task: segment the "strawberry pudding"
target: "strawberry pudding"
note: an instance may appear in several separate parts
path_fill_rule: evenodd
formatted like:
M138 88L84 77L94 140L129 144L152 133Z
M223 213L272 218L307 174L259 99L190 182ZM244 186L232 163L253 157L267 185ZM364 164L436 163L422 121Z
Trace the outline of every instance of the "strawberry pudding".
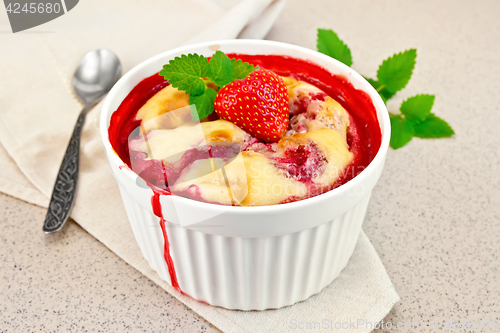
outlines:
M151 185L177 195L204 202L237 206L259 206L285 203L309 198L333 189L355 176L370 162L380 146L380 134L373 107L362 92L354 89L341 77L333 76L314 64L287 57L271 56L253 56L234 54L230 57L243 59L260 67L241 79L228 84L220 89L214 101L215 112L197 123L192 122L189 95L174 87L157 75L147 78L136 86L114 114L109 130L114 149L132 169ZM139 131L131 131L134 126L141 127ZM129 145L124 147L127 135Z
M283 307L306 299L319 292L333 281L345 267L354 250L372 191L383 169L390 138L390 120L385 105L373 87L352 69L325 55L295 45L261 40L227 40L186 46L157 55L136 66L118 81L105 100L101 114L101 134L111 172L117 181L129 221L142 255L163 280L177 290L168 290L178 297L183 294L212 305L241 310L258 310ZM189 66L165 66L178 60L191 62ZM225 52L226 58L214 50Z

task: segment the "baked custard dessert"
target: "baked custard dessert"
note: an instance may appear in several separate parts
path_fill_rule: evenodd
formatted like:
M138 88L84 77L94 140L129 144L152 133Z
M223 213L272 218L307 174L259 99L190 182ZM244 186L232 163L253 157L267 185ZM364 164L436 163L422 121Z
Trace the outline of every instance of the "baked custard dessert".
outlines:
M215 112L200 120L194 118L189 95L157 74L143 80L130 93L112 116L109 135L113 148L124 162L153 188L192 199L215 204L242 206L258 206L280 204L309 198L338 187L361 172L375 156L380 146L381 134L374 107L368 94L354 88L345 77L333 75L316 64L293 58L275 55L252 55L228 54L230 58L243 60L257 67L242 79L236 80L221 87L213 101Z

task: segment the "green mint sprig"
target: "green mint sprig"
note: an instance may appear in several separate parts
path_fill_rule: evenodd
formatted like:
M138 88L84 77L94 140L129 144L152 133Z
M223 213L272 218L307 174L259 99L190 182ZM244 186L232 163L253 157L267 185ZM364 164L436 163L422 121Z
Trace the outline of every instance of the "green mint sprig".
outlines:
M383 61L377 72L377 80L371 80L369 81L376 89L385 101L391 98L397 92L405 87L410 79L416 62L416 49L411 49L397 54L396 54Z
M453 129L442 119L431 112L435 96L426 94L420 94L407 99L401 104L400 109L401 115L390 115L391 126L392 130L398 135L391 135L390 144L395 150L407 144L413 137L426 138L439 138L452 136L454 133Z
M338 60L350 67L352 64L352 59L351 52L348 46L340 39L336 33L331 30L325 29L318 29L317 47L318 51Z
M214 112L214 103L217 92L220 88L236 80L245 78L251 72L258 68L248 63L242 62L241 60L231 59L221 51L216 51L209 61L202 55L195 54L181 55L181 57L177 57L165 64L159 74L169 81L172 86L189 94L189 103L196 106L197 114L192 116L202 119Z
M435 96L426 94L421 94L409 98L400 105L400 114L390 114L391 126L392 130L390 144L393 149L397 149L407 144L413 137L426 138L440 138L453 136L454 132L447 122L431 112ZM399 91L405 87L411 78L416 61L416 49L411 49L404 52L398 53L384 60L377 70L377 79L365 78L377 91L385 103ZM318 29L317 40L317 50L338 60L349 66L352 65L351 50L332 30L324 29Z

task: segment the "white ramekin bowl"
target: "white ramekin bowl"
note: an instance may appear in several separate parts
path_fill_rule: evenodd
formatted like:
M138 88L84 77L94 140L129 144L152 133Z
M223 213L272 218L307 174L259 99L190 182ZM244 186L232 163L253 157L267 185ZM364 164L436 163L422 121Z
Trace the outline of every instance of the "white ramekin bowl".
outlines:
M356 244L372 190L379 178L383 168L390 138L390 120L384 103L369 83L349 67L327 56L305 48L283 43L260 40L227 40L204 43L182 47L157 55L136 66L120 79L107 96L101 114L101 133L107 158L113 175L117 181L134 234L144 257L161 278L171 284L170 276L163 255L164 241L158 218L151 212L152 189L138 185L136 174L129 169L113 150L108 137L108 129L111 115L136 84L160 70L165 63L181 54L196 53L211 57L216 47L226 53L285 55L311 61L333 73L344 75L354 87L369 94L375 107L382 134L382 144L373 161L355 178L334 190L306 200L279 205L256 207L230 207L205 203L174 196L160 196L170 247L170 251L181 290L195 299L228 309L257 310L287 306L306 299L320 291L338 276L349 260ZM190 221L188 226L182 221Z

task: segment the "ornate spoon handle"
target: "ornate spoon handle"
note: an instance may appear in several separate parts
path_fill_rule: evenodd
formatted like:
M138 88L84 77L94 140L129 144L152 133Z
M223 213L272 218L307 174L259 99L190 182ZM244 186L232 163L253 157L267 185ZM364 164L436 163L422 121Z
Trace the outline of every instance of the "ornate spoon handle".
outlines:
M79 116L69 143L56 179L44 224L42 229L46 234L56 232L61 229L69 217L69 213L73 205L75 197L78 179L79 167L80 139L85 119L89 106L85 105Z

